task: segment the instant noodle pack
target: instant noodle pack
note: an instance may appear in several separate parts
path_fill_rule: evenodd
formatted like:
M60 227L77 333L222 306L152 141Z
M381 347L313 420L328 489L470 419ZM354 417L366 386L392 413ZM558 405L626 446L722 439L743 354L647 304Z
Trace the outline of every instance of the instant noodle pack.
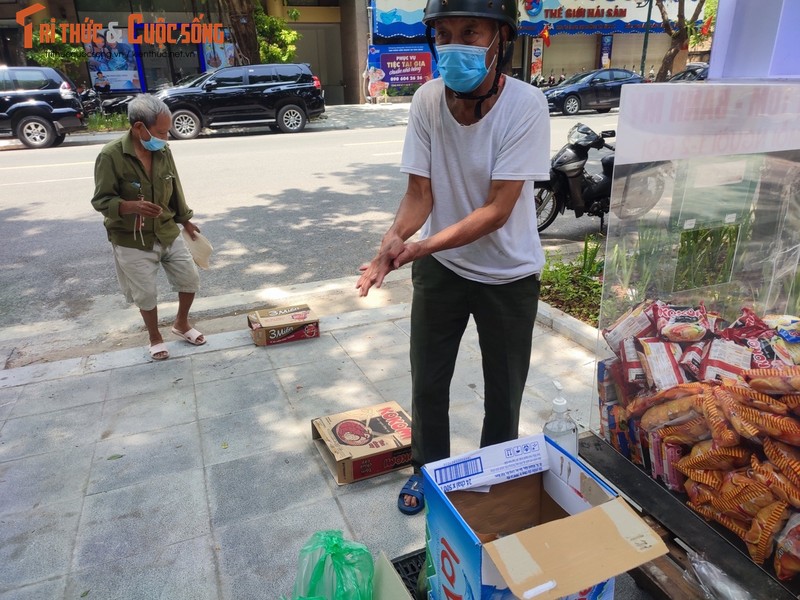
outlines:
M733 323L700 306L677 306L656 300L635 306L602 332L614 356L598 363L598 386L602 436L621 453L651 473L669 489L687 496L687 505L708 520L718 522L742 539L753 561L762 565L771 560L778 578L786 581L800 572L800 318L789 315L758 315L747 307Z

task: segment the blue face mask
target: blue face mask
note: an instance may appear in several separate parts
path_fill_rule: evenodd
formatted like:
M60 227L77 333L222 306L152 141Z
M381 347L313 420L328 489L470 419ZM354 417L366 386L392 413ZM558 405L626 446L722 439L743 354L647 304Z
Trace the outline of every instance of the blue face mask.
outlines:
M167 141L152 135L144 124L143 125L147 131L150 136L150 139L146 141L144 140L140 140L144 148L149 151L157 151L162 149L167 145Z
M456 92L465 93L473 91L480 85L487 75L491 66L487 67L485 61L486 54L493 43L494 38L489 47L454 44L443 45L436 48L438 56L437 66L440 74L446 86ZM492 62L492 64L496 61L496 55Z

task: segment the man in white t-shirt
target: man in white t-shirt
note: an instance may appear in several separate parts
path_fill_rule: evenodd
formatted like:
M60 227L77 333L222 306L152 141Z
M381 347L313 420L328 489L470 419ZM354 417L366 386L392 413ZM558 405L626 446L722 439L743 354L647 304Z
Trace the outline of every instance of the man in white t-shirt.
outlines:
M419 467L450 455L449 415L450 387L460 342L471 314L477 327L483 362L485 414L480 442L482 447L517 438L522 394L529 369L532 332L538 304L539 278L545 259L537 231L533 181L549 178L549 111L541 90L502 74L506 62L513 54L510 43L517 35L517 3L480 0L429 0L423 20L441 77L419 87L412 102L400 170L408 175L408 184L394 220L373 260L362 266L357 288L364 297L373 286L379 288L388 272L412 261L413 293L411 323L412 419L412 460L415 472L399 494L398 509L407 514L416 514L425 504ZM407 241L419 230L418 242Z

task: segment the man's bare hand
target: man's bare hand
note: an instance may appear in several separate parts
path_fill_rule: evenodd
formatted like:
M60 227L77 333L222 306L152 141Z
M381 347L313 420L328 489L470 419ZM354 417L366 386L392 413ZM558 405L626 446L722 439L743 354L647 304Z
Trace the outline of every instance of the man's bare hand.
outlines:
M141 217L148 218L154 218L160 216L162 212L162 208L157 204L144 200L132 200L130 201L121 201L119 210L120 214L135 214Z
M423 250L420 244L416 242L405 243L402 251L393 261L392 265L394 269L396 269L415 260L424 256Z
M368 263L361 265L359 268L361 275L356 285L361 297L366 297L371 287L380 288L386 275L395 268L392 262L404 251L404 244L401 238L397 237L390 237L384 239L380 250L376 257Z
M182 224L184 229L188 232L192 240L197 240L196 234L200 232L200 229L190 221L187 221Z

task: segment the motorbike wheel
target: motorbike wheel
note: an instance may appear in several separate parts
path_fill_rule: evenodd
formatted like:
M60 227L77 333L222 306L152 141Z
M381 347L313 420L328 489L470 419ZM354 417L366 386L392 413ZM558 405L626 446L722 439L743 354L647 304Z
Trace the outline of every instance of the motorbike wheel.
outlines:
M558 213L558 204L556 200L555 195L552 190L541 188L536 192L535 199L535 203L537 222L537 230L541 232L551 225L555 219Z
M663 194L665 186L664 178L659 174L654 174L647 177L631 186L629 181L626 185L622 196L629 201L614 207L614 213L621 219L635 218L643 215L650 211L658 202L661 198Z
M581 107L581 102L579 97L574 95L569 95L564 101L562 111L566 115L574 115L578 113Z

